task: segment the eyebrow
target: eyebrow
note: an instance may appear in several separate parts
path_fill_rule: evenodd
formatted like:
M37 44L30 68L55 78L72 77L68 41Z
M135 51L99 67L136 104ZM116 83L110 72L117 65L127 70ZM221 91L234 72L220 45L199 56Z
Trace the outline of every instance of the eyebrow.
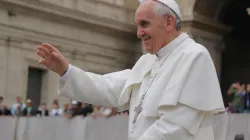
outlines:
M138 24L142 26L144 26L142 25L150 22L146 20L139 20ZM137 25L136 21L135 24Z

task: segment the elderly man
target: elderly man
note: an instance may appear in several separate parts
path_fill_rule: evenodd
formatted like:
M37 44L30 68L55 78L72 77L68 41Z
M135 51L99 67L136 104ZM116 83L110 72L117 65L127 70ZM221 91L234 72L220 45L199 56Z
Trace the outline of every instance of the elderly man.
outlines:
M185 33L181 33L181 19L180 10L177 4L174 0L149 0L142 3L138 8L135 14L135 21L138 28L137 35L142 41L144 48L149 53L142 56L131 70L125 70L104 75L100 75L84 71L72 65L68 64L62 54L54 47L45 43L38 47L37 54L42 57L39 62L47 67L61 76L58 90L60 95L76 100L93 104L98 104L116 107L122 110L129 109L129 140L213 140L213 133L211 125L212 115L217 112L224 111L224 107L215 68L207 49L193 40Z

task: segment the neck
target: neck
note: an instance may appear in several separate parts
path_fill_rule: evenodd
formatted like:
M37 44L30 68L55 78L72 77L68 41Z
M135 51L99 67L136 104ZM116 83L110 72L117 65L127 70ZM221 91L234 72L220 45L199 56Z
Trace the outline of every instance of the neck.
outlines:
M176 31L173 33L169 33L168 39L167 37L166 40L163 46L160 47L156 52L160 51L159 50L167 45L179 36L182 32L180 31Z
M170 35L166 41L164 46L163 47L167 45L179 36L181 33L180 31L176 31L175 33L170 33Z

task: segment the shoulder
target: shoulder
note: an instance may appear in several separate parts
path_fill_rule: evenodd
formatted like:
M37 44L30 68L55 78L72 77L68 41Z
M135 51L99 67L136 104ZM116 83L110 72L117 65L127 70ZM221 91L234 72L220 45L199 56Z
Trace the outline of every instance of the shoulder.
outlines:
M190 41L191 42L187 44L183 49L180 54L181 55L185 57L196 57L194 58L201 57L205 57L209 58L211 57L209 52L206 47L201 44L198 43L191 39Z

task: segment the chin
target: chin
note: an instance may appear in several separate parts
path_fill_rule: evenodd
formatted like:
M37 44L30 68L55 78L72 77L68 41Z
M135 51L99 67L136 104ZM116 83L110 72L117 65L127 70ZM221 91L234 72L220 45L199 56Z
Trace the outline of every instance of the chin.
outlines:
M149 45L147 45L143 44L144 50L148 53L152 53L152 47Z

